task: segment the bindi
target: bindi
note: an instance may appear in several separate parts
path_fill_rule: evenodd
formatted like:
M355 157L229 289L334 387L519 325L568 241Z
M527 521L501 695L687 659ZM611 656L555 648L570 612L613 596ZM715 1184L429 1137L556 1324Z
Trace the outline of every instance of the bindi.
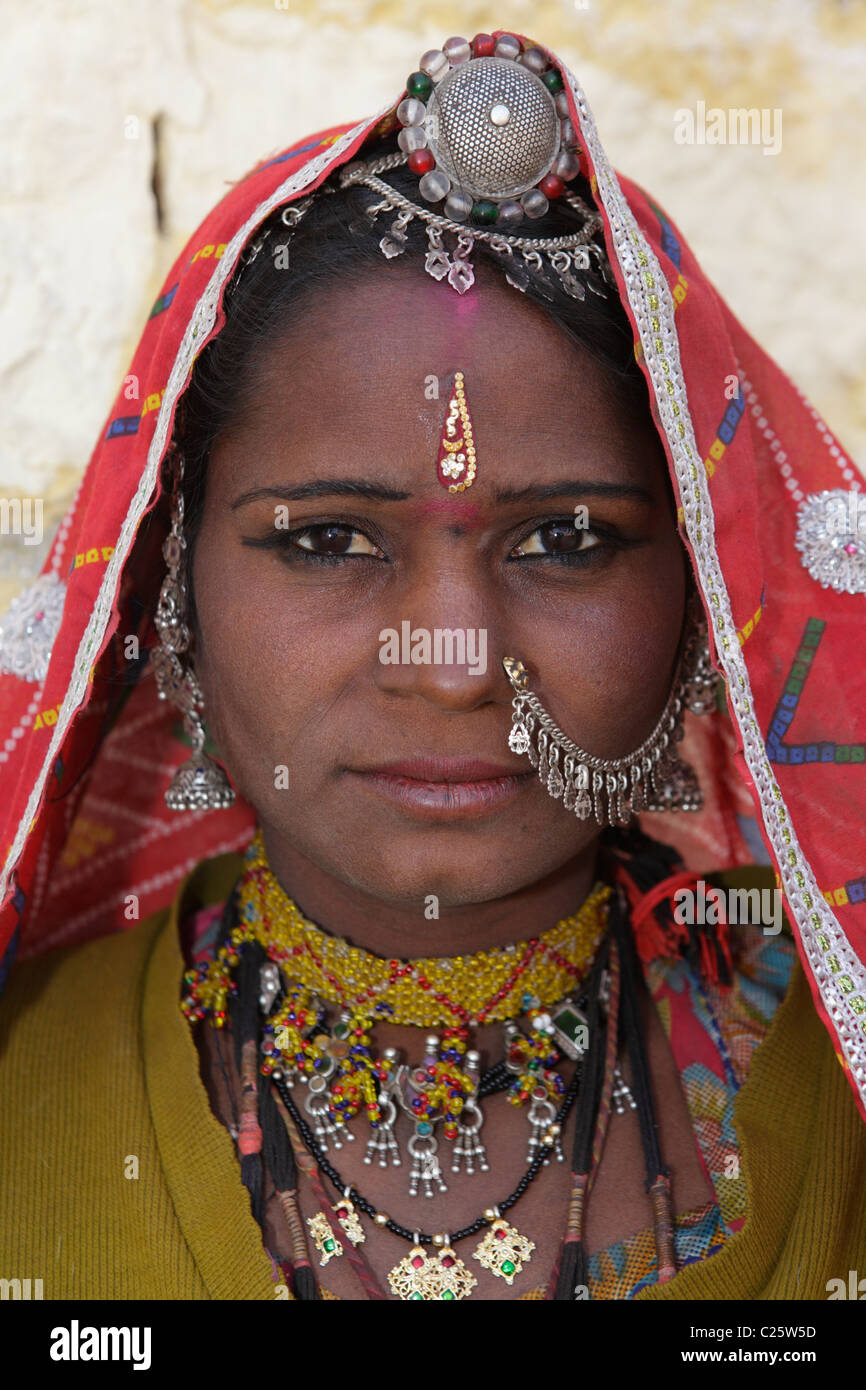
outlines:
M473 428L466 397L464 375L459 370L456 374L440 439L437 461L437 475L441 484L452 493L462 492L470 487L476 475L476 455Z

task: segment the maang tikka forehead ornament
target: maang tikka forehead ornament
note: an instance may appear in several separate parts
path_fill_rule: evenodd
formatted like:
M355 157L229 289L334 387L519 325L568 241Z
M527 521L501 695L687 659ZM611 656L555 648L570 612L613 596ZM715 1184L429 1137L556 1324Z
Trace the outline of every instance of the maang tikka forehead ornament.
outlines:
M542 49L515 36L478 34L472 41L453 36L438 49L425 53L406 83L406 96L397 107L399 150L372 161L356 161L341 171L340 186L363 184L381 197L365 211L372 221L388 211L398 214L378 245L388 259L404 253L409 223L417 219L427 225L426 272L463 295L475 282L470 256L477 241L510 258L507 280L523 291L527 283L522 264L543 274L545 260L568 295L584 300L587 289L601 297L615 284L603 247L594 240L602 228L601 216L566 185L580 173L580 151L560 73ZM575 231L555 238L512 235L516 227L547 214L552 199L565 203L575 224ZM438 204L441 211L411 201L381 177L404 163L419 177L418 192L425 205Z

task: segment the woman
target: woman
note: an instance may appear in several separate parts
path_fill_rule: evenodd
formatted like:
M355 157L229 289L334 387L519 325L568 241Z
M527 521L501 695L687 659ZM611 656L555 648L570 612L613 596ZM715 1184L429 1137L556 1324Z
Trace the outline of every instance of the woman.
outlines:
M857 475L821 421L730 315L663 211L608 166L583 95L564 65L529 39L497 32L426 53L394 106L356 128L326 132L257 167L210 215L169 276L44 576L9 614L0 649L9 802L3 924L8 980L2 1010L3 1200L20 1218L2 1236L4 1269L44 1270L46 1298L821 1298L866 1253L862 924L858 668L847 660L863 589L863 546L835 525ZM781 927L764 843L778 872L791 934Z

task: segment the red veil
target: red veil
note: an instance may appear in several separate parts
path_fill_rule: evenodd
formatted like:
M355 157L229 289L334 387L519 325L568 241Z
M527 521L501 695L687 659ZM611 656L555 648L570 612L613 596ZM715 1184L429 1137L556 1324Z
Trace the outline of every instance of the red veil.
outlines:
M859 491L858 473L815 410L744 330L699 268L680 231L653 198L610 166L580 84L552 53L564 80L587 174L603 218L607 250L646 379L680 509L681 530L709 619L714 661L726 684L728 713L690 719L685 750L698 772L706 803L701 814L645 816L650 833L677 846L690 869L709 871L771 859L815 1001L866 1118L866 665L859 654L866 615L862 594L828 589L811 576L795 543L800 503L821 490ZM26 619L51 655L43 680L34 661L0 675L0 976L14 958L123 928L170 902L182 878L203 858L247 844L254 822L251 808L177 814L162 799L176 766L188 756L177 713L159 701L147 665L110 729L105 718L117 684L114 635L144 634L145 615L129 577L129 558L138 533L153 535L154 596L162 579L160 465L197 353L223 326L222 295L247 241L271 211L313 188L371 137L392 128L399 96L380 113L352 127L331 128L259 164L227 194L196 231L166 278L80 486L53 544L41 579L22 596L5 626L6 640Z

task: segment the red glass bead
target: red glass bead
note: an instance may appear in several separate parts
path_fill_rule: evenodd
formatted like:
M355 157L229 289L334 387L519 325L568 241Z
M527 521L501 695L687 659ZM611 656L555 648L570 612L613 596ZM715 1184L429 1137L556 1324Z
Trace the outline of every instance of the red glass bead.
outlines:
M345 1218L348 1214L347 1208L343 1207L339 1207L336 1212L336 1216L340 1219Z
M454 1258L447 1255L443 1256L440 1262L443 1267L449 1268L453 1266L455 1262Z
M413 151L408 158L408 164L410 169L415 173L420 175L427 172L435 167L435 158L432 152L428 148L423 148Z
M411 1260L412 1267L418 1269L423 1267L424 1262L424 1258L421 1256L416 1256Z
M473 57L478 57L493 56L495 49L495 40L492 35L485 33L480 33L475 36L471 42Z
M543 178L538 185L541 191L551 200L558 198L565 190L565 184L557 175L550 173Z
M494 1232L495 1238L500 1239L504 1239L506 1232L502 1229L498 1229Z

